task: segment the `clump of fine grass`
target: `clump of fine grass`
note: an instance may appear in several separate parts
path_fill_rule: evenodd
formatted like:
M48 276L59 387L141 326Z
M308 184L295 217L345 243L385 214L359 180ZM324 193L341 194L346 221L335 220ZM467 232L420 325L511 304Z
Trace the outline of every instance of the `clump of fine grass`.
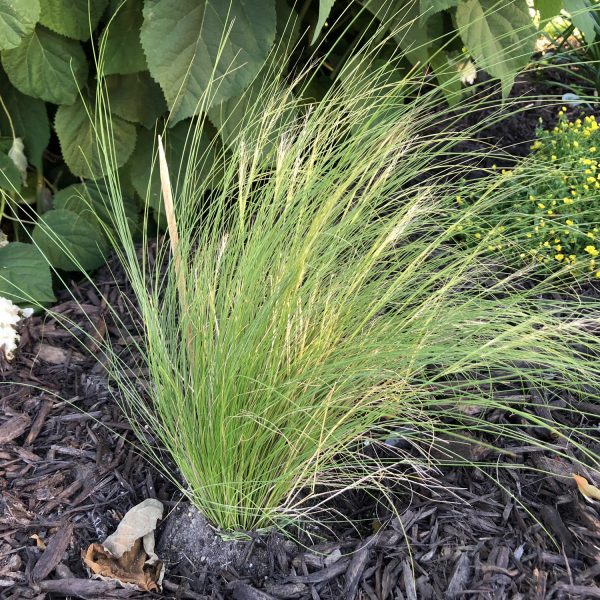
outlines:
M227 530L248 530L308 516L330 497L351 486L375 490L391 478L427 483L434 460L429 450L435 445L443 454L448 438L460 438L474 432L542 445L527 432L533 424L567 440L573 431L539 417L527 406L534 391L598 400L598 305L546 300L552 282L530 284L527 271L504 270L501 255L487 256L485 239L469 249L453 240L493 203L510 198L510 187L484 182L467 184L477 191L480 199L464 210L457 209L455 199L465 157L450 150L472 132L427 134L431 125L441 117L432 111L438 96L423 93L415 103L405 100L416 88L410 79L389 81L380 72L353 73L320 104L308 105L290 88L266 84L260 102L245 108L245 126L226 149L210 148L212 167L199 147L204 120L198 118L190 135L188 168L173 178L173 201L178 240L173 254L165 243L153 268L139 260L122 210L116 173L109 182L121 256L138 303L143 337L139 350L148 373L148 393L141 392L113 352L112 376L119 386L121 401L142 441L151 433L178 466L188 498L215 524ZM385 459L372 450L401 436L418 450ZM98 129L106 162L111 158L110 122L101 121ZM596 469L599 459L574 440L581 461ZM511 416L506 424L489 421L486 415L499 408ZM158 459L161 453L148 442L148 453Z

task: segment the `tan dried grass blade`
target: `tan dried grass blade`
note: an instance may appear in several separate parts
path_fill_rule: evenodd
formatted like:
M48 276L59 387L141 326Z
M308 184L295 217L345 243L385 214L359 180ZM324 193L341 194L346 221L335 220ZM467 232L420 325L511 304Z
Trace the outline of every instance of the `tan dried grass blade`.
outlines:
M159 165L161 186L166 215L172 253L174 258L179 290L180 298L182 305L186 305L186 294L185 277L181 265L181 258L178 250L179 242L179 238L171 188L169 172L161 136L158 134Z

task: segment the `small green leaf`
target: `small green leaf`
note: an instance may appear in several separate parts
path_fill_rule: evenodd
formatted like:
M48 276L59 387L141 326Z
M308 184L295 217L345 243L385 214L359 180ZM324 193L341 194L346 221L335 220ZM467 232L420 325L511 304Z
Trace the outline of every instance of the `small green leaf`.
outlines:
M510 91L516 74L529 63L535 44L535 29L532 22L526 0L466 0L460 0L456 14L456 21L462 39L471 55L476 59L477 64L491 75L500 79L505 97Z
M0 249L0 296L8 298L19 304L26 304L35 301L42 303L50 303L55 301L52 285L52 278L48 263L37 247L32 244L17 242L11 242Z
M314 29L311 41L313 45L319 36L332 9L335 2L335 0L319 0L319 8L318 19Z
M143 21L141 0L126 0L104 30L100 41L106 46L103 57L102 71L105 75L116 74L129 74L147 70L146 59L140 42L139 34Z
M55 127L65 161L73 174L81 177L95 179L107 174L105 170L109 166L101 158L98 151L97 138L90 115L93 117L94 110L90 102L79 100L70 106L60 106L56 112ZM114 160L110 166L118 168L126 162L133 151L136 141L136 131L134 125L128 123L117 117L113 117L111 125L113 140Z
M85 217L91 222L105 227L114 231L113 214L113 209L108 199L108 190L104 179L93 182L74 184L60 190L53 196L53 205L55 209L66 209ZM136 227L138 220L138 207L135 199L122 191L123 204L126 217L132 230Z
M25 147L25 153L30 163L35 166L38 170L42 168L42 155L50 140L50 127L45 104L42 100L23 94L11 85L4 73L0 69L0 94L5 104L17 136L23 139ZM4 135L11 135L11 129L5 112L0 109L0 132Z
M173 112L172 119L174 123L200 112L199 101L208 90L210 96L209 107L242 92L253 79L265 61L275 38L276 26L275 0L248 0L232 2L211 2L207 0L146 0L143 11L144 19L141 32L141 41L152 77L161 85L169 107Z
M57 104L69 104L75 101L79 88L86 82L88 70L86 57L79 43L56 34L39 26L32 33L24 39L20 46L15 49L2 52L2 63L11 82L18 90L27 95Z
M167 111L166 101L160 87L151 77L147 71L128 75L111 75L106 78L106 82L110 100L110 108L112 113L128 121L141 124L148 129L154 127L156 120Z
M10 192L19 191L21 187L21 175L18 169L10 157L6 154L2 152L0 155L0 188Z
M594 42L597 36L596 20L593 11L598 11L598 8L593 9L588 0L564 0L564 8L570 15L573 23L580 31L588 44Z
M32 32L39 18L40 12L40 7L39 0L0 0L0 50L5 50L15 48L20 45L23 38Z
M542 21L551 19L559 14L562 8L563 4L563 0L534 0L534 8L539 11L540 17Z
M130 162L131 181L137 194L143 199L148 199L149 205L159 212L163 210L158 163L155 159L156 153L156 133L142 128L138 134L138 142ZM163 141L174 194L177 195L177 184L180 179L179 174L189 168L185 158L190 156L186 146L186 140L190 126L190 121L186 120L167 130L163 137ZM208 176L211 172L214 161L214 152L210 147L210 138L206 131L202 131L200 143L199 154L199 177ZM188 147L191 140L187 139Z
M78 40L85 41L89 39L91 33L96 27L108 3L108 0L40 0L41 6L40 23L59 34Z
M90 271L103 264L108 250L108 244L98 225L91 222L84 216L67 209L56 209L47 212L41 216L32 233L32 238L49 261L56 268L71 271Z

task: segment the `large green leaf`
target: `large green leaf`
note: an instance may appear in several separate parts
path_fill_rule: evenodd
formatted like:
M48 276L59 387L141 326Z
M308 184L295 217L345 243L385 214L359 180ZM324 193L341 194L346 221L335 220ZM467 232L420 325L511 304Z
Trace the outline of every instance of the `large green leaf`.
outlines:
M22 138L25 146L25 153L29 162L38 169L42 169L42 155L50 140L50 128L45 103L38 99L23 94L11 85L4 73L0 69L0 94L5 104L17 136ZM11 129L5 111L0 111L0 134L9 136Z
M156 132L140 129L138 135L138 142L130 162L130 171L131 181L136 192L143 200L147 199L151 207L160 212L163 210L158 164L155 159L156 153ZM172 187L175 195L178 191L178 184L184 171L191 168L188 163L190 139L187 139L191 123L186 120L167 130L163 138ZM198 162L198 177L206 177L210 175L214 164L214 153L210 145L210 137L205 129L201 135Z
M32 238L53 266L68 271L78 270L83 271L90 271L100 266L104 262L108 249L108 244L100 229L99 225L93 223L85 216L67 209L55 209L47 212L41 216L32 233Z
M78 94L78 89L86 82L88 70L86 57L79 43L56 34L39 26L30 35L25 38L19 47L2 52L2 64L12 84L23 93L55 104L68 104L74 102Z
M62 35L82 41L88 40L91 33L96 27L108 3L108 0L40 0L41 7L40 22L45 26Z
M558 15L562 8L563 4L563 0L534 0L534 8L539 11L541 20L546 20L550 19Z
M573 23L580 31L584 36L587 43L591 43L596 39L598 32L596 28L596 21L592 12L592 7L588 0L564 0L564 8L569 12ZM596 6L595 10L599 10Z
M74 184L60 190L53 196L53 205L55 209L66 209L85 217L91 222L110 229L114 231L114 218L112 206L108 200L109 191L104 180L98 180L93 182ZM123 202L124 213L133 231L136 227L138 219L138 208L136 200L122 190L121 194Z
M282 0L277 3L277 30L274 50L252 83L239 95L228 99L218 105L211 107L207 113L211 121L216 127L225 146L230 146L243 131L247 139L251 139L252 134L265 127L260 123L265 110L268 110L269 90L274 79L282 79L284 75L282 68L286 63L286 57L296 42L299 36L299 31L297 13ZM291 109L279 115L276 123L269 123L275 141L277 130L296 115ZM266 152L270 152L270 145L265 145Z
M209 90L211 106L238 94L251 82L265 61L275 38L276 26L275 0L237 0L233 2L218 0L146 0L143 11L144 19L141 32L141 40L151 75L162 87L169 107L173 110L173 123L196 114L201 109L198 105L199 99Z
M89 101L79 99L74 104L67 106L60 106L56 112L55 123L55 128L61 147L63 157L72 173L77 176L95 179L106 174L105 169L109 167L102 159L98 151L97 138L90 115L93 117L94 109ZM133 151L136 141L136 133L135 126L113 116L111 126L113 137L114 155L111 167L120 167L126 162Z
M111 112L128 121L141 124L148 129L154 127L156 120L168 109L160 86L151 78L148 72L141 72L127 75L111 75L106 78L107 87L109 95Z
M146 60L140 41L139 34L143 22L142 7L142 0L126 0L103 32L101 40L105 48L103 59L103 71L104 75L115 74L127 74L136 73L147 69Z
M9 192L19 191L21 187L21 174L10 157L3 152L0 152L0 188Z
M333 7L335 0L319 0L319 8L318 19L314 29L311 44L313 44L319 36L324 25Z
M52 279L50 269L46 260L37 247L32 244L17 242L11 242L0 249L0 296L6 297L20 304L26 304L30 302L50 303L55 301L52 285Z
M39 19L40 11L40 7L39 0L0 0L0 50L12 49L20 45L22 38L31 33Z
M479 65L491 75L501 80L504 95L507 95L511 88L516 74L528 64L535 45L535 31L526 0L460 0L456 13L456 21L462 40Z

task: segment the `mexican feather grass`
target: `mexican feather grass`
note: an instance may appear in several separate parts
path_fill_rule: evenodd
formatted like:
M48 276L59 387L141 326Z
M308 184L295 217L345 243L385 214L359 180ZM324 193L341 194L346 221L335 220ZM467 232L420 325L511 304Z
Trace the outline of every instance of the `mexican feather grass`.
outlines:
M554 453L570 452L589 473L598 468L598 457L585 446L593 433L581 414L577 431L555 415L574 412L571 400L598 401L600 307L594 301L551 299L559 279L534 280L531 271L506 265L501 251L489 256L486 238L477 247L461 245L461 233L493 203L509 202L517 185L545 174L516 170L509 185L493 179L461 184L475 158L455 148L475 131L431 127L448 118L435 109L440 98L410 78L389 78L384 67L356 68L318 104L305 101L303 76L285 86L266 76L257 99L239 105L244 121L226 147L206 142L207 119L198 117L191 127L183 169L170 172L177 243L160 242L156 262L146 260L152 236L147 232L138 251L123 210L117 170L107 180L117 233L113 240L135 295L142 342L137 347L148 381L142 389L115 349L106 348L118 398L151 459L164 463L164 449L179 472L167 472L212 523L226 530L250 530L318 516L332 498L352 487L384 494L395 483L411 487L433 483L436 464L456 461L447 442L475 434L490 445L533 444ZM108 169L114 163L108 100L100 81L96 122L101 156ZM540 417L531 406L533 397L562 398L551 419ZM455 198L467 184L480 198L471 208L458 210ZM552 443L530 433L542 428L551 434ZM210 89L198 108L210 104Z

